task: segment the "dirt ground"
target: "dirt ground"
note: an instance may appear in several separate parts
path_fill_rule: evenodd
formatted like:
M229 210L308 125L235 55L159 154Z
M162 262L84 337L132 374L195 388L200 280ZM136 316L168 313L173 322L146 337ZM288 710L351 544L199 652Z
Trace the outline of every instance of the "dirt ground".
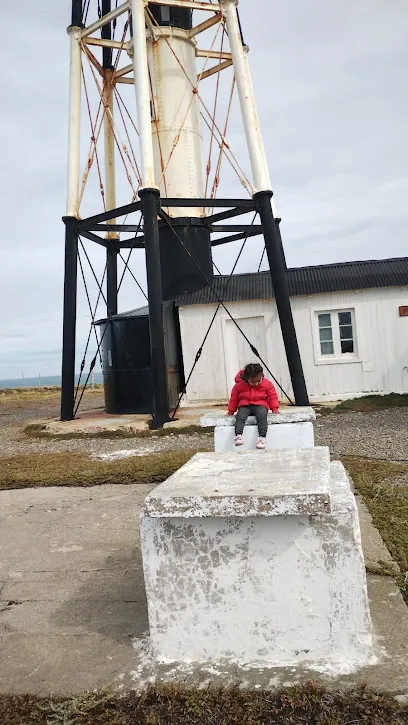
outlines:
M33 451L40 452L78 452L100 455L108 454L121 450L133 450L142 453L150 453L181 448L185 450L208 447L208 434L178 434L162 437L118 439L105 439L97 438L62 440L27 437L23 431L28 422L41 418L59 418L59 394L55 393L24 399L19 397L5 396L0 399L0 449L3 456ZM328 415L318 416L315 428L315 444L329 446L333 456L352 455L382 460L408 462L408 406L377 410L367 413L353 411L343 412L334 412ZM81 410L103 408L103 391L91 392L85 394L81 407Z

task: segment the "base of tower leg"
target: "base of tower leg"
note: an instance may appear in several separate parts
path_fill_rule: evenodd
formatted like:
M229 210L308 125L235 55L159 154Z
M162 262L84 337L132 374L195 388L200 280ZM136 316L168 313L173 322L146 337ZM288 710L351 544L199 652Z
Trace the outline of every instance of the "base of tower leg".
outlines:
M167 373L165 345L165 337L163 317L163 300L160 255L160 244L158 220L158 213L160 206L160 195L158 189L145 189L139 191L143 207L145 247L149 309L149 322L153 391L152 429L160 429L164 423L169 421L169 399Z
M64 297L63 318L63 344L62 367L61 402L61 421L68 421L74 419L75 375L76 318L77 296L77 265L78 243L77 222L76 218L66 217L64 221L66 226L65 237Z

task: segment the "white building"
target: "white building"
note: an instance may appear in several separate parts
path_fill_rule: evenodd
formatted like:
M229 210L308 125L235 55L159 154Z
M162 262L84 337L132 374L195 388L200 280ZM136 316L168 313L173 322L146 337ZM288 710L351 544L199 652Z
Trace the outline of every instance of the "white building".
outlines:
M312 401L340 399L370 393L408 393L408 257L404 258L314 266L287 270L294 319L309 395ZM234 275L227 286L228 277L214 277L213 287L241 329L256 348L282 388L292 397L292 389L269 271L251 274ZM227 400L237 371L247 363L257 361L250 347L225 310L221 305L187 388L186 404ZM217 298L209 287L178 299L179 314L185 378L190 374L197 353L217 308Z

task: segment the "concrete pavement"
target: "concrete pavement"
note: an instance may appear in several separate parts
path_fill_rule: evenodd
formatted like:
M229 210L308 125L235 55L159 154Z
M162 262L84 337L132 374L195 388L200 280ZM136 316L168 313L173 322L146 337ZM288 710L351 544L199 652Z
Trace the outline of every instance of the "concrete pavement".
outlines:
M226 685L236 683L246 686L276 687L308 679L322 680L336 686L364 683L374 688L403 695L408 695L408 610L394 581L390 577L368 576L371 610L376 636L378 663L356 673L313 672L304 668L278 669L253 669L220 663L198 665L158 664L149 652L147 613L139 543L138 520L141 505L151 486L108 485L94 488L53 488L0 491L0 691L13 693L68 694L109 685L119 689L144 686L153 681L181 682L203 685L209 682ZM363 543L370 542L369 561L385 561L387 552L373 532L369 516L363 516Z

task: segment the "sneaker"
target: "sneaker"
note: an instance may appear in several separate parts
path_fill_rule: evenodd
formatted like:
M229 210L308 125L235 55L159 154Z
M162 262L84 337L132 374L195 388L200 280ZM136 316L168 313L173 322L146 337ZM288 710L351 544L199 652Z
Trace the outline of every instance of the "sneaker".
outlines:
M236 435L235 438L235 446L240 446L244 443L242 435Z
M259 450L261 450L265 449L266 445L266 442L264 437L258 437L256 444L256 448Z

